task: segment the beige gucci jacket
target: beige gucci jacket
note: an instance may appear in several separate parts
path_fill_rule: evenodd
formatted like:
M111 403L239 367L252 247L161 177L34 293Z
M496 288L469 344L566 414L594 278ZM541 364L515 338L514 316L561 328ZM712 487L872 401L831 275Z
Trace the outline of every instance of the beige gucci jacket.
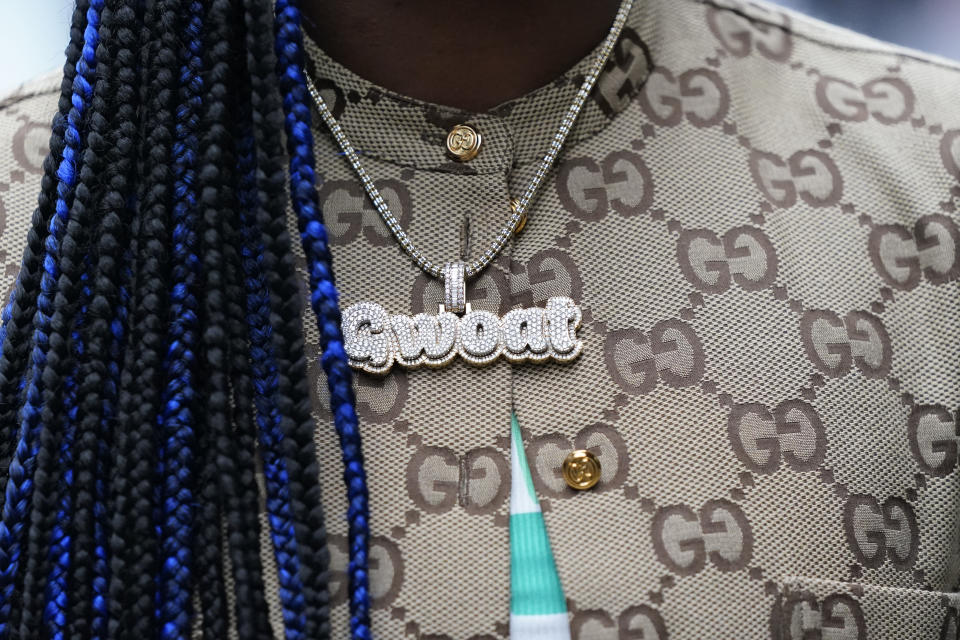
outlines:
M508 637L510 418L516 412L568 607L574 639L957 639L960 626L960 212L960 66L833 28L767 4L712 0L637 0L613 55L517 238L468 290L472 306L499 314L562 294L582 305L584 352L572 365L465 365L355 378L371 497L373 630L382 639L488 640ZM474 114L408 99L373 85L311 48L317 82L403 227L432 260L455 258L464 236L473 260L507 220L506 202L525 186L593 56L547 86L484 114ZM316 125L320 197L334 246L334 265L344 307L368 299L399 315L435 310L443 295L439 283L423 275L391 238L327 131ZM15 278L39 183L59 81L46 79L7 97L0 108L0 284L6 293ZM317 437L332 558L335 631L346 635L345 494L321 370L313 368ZM591 448L602 462L602 480L590 491L574 492L559 475L562 458L574 448ZM477 158L459 165L445 155L445 132L462 122L483 134ZM315 355L318 341L312 318L304 318L308 349ZM280 627L274 588L270 608Z

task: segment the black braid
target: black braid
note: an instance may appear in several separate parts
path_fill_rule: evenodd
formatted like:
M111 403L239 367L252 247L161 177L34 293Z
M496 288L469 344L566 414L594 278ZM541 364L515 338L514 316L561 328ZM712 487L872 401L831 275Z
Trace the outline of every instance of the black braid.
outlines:
M253 391L249 361L249 341L244 306L243 260L253 257L244 243L243 228L248 222L248 211L256 200L256 170L252 140L252 132L248 130L240 136L238 151L239 186L237 204L240 208L237 225L227 219L227 240L224 244L226 305L230 335L231 385L233 390L235 431L231 434L222 434L218 442L218 449L222 458L220 478L222 492L226 502L226 514L236 593L236 615L238 636L241 640L263 637L270 634L264 593L261 560L259 550L260 522L255 512L246 506L258 500L253 452L256 440L252 401ZM242 122L249 126L249 108L244 107L238 113Z
M84 335L88 355L80 366L78 398L80 420L75 448L74 506L75 514L72 531L74 554L69 580L74 590L70 603L68 635L72 640L103 634L105 608L94 606L93 592L103 590L97 581L105 579L105 567L98 551L96 512L104 500L104 483L109 471L110 459L105 453L110 439L109 424L103 417L116 408L116 368L113 357L103 358L99 354L109 354L114 335L111 325L122 302L120 287L123 280L124 251L129 241L129 228L132 212L128 204L130 197L130 174L135 166L130 154L137 134L134 119L138 98L135 49L138 14L125 1L113 0L107 6L102 27L109 35L107 42L116 49L109 75L106 66L101 66L104 76L112 76L110 87L114 96L116 109L107 128L106 156L100 181L104 189L98 209L100 223L96 238L97 261L93 281L93 293L87 314L88 327Z
M184 638L197 626L205 638L222 640L234 618L239 640L270 637L261 553L257 463L262 460L270 538L277 563L285 639L330 638L327 584L329 567L302 330L301 292L287 227L285 104L293 98L296 121L304 119L303 91L288 83L299 37L291 3L285 2L276 23L271 0L77 0L59 104L22 266L0 332L0 498L0 602L0 639L41 637L81 639ZM319 217L309 221L311 272L328 365L333 365L338 426L354 477L363 477L348 377L334 338L340 317L328 257L316 242L325 233ZM320 213L310 203L311 154L295 149L295 210L302 221ZM350 560L359 613L352 634L368 639L365 553ZM351 510L351 535L365 536L366 504ZM309 133L294 123L294 137L309 141Z
M118 456L111 478L113 499L109 599L112 636L146 638L156 635L155 607L156 597L155 579L158 536L153 522L157 501L155 484L158 442L155 428L162 385L162 364L167 320L170 232L170 204L172 197L172 174L170 163L174 135L173 114L178 60L176 2L160 0L150 5L141 30L143 45L140 56L143 115L140 130L140 179L137 210L132 226L135 263L130 335L120 383L116 432Z
M230 355L231 385L234 401L233 419L236 431L219 435L217 446L221 459L219 481L225 507L235 590L237 630L239 640L257 639L269 636L271 631L267 614L260 551L260 520L254 510L248 507L258 501L254 455L256 437L252 406L253 390L248 359L249 355L247 328L244 322L242 268L236 249L242 242L234 229L230 241L225 244L226 281L225 288L230 336Z
M40 447L38 452L28 544L28 561L24 577L20 627L22 636L27 637L40 626L50 567L49 549L60 499L57 489L58 471L56 467L66 418L64 412L64 382L69 374L71 334L76 318L88 240L91 225L95 223L95 210L99 179L106 167L106 156L109 149L109 121L115 108L110 98L114 92L111 67L119 41L111 35L116 24L115 13L108 5L101 14L100 35L108 40L96 49L96 80L90 105L84 120L87 131L86 147L79 165L79 177L60 253L60 275L57 286L56 310L52 318L46 367L44 374L44 401L41 416ZM73 564L78 567L92 567L92 545L79 546ZM77 461L83 466L87 461L85 457ZM92 487L91 477L83 477Z
M56 200L57 169L62 159L66 118L71 106L72 87L77 62L81 54L88 0L78 0L73 13L57 112L53 119L50 151L44 161L38 205L34 212L12 298L4 312L0 357L0 485L5 485L9 461L16 443L16 433L18 428L17 413L20 402L20 384L27 366L33 317L35 312L43 252L43 244ZM0 491L0 507L5 496Z
M218 553L220 542L221 498L216 476L230 475L231 460L216 449L220 439L232 436L228 428L229 394L229 362L224 273L225 243L228 239L230 218L236 216L235 161L233 144L228 127L234 116L226 99L231 91L231 63L235 31L230 0L212 0L206 22L211 25L204 45L207 73L204 99L202 157L199 173L199 192L201 211L201 252L205 276L203 286L205 296L201 316L204 329L202 340L201 375L204 385L202 394L207 407L203 429L207 441L201 445L205 454L201 478L203 505L198 523L196 556L199 592L202 605L204 638L225 638L226 602L222 590L222 564Z
M284 201L283 143L281 133L283 115L276 75L272 72L277 63L272 40L272 16L255 0L246 0L249 77L257 147L257 161L261 174L261 206L257 212L263 230L264 270L268 277L273 312L270 321L278 374L279 404L291 478L299 478L299 482L291 481L291 500L296 517L297 539L306 561L300 565L307 607L307 635L312 638L329 636L329 596L327 590L329 563L314 435L316 427L311 413L309 381L304 353L301 296L287 225Z

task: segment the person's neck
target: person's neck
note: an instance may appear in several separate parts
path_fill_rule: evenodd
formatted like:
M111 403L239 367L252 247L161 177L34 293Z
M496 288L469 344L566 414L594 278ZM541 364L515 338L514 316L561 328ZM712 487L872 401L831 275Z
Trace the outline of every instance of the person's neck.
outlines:
M621 0L461 0L454 2L431 0L367 0L360 2L336 2L309 0L303 3L304 29L326 53L358 75L385 88L414 98L479 113L553 81L588 53L606 37Z

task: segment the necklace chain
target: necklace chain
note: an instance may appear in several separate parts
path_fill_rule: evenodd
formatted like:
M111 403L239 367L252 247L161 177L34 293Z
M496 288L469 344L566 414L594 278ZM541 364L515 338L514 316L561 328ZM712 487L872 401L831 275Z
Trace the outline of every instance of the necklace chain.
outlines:
M523 194L511 208L511 215L490 245L479 258L463 265L464 275L469 278L476 276L490 264L502 250L523 219L527 208L555 160L608 58L627 19L633 0L623 0L613 24L580 88L565 115L534 175ZM363 166L356 151L339 123L333 115L308 74L304 74L309 92L322 118L359 178L364 188L384 222L404 250L424 272L435 278L445 280L444 264L431 261L415 246L392 213Z

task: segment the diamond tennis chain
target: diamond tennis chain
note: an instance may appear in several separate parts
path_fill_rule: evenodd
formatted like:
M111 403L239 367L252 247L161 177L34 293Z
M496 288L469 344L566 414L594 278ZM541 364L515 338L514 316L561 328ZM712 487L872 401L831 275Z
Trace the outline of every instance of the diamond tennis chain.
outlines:
M608 34L565 115L535 173L521 197L510 203L511 213L505 225L479 258L470 262L452 261L440 263L429 260L404 231L362 164L354 147L322 97L309 75L305 74L307 87L319 113L357 175L377 211L402 248L425 273L445 283L445 302L439 315L390 316L376 303L362 302L348 308L343 315L345 346L354 368L378 374L386 373L395 361L408 369L422 365L443 366L457 355L474 364L486 364L503 355L512 362L570 361L580 354L582 343L574 336L582 315L579 308L570 298L551 298L546 309L514 309L502 318L485 311L471 311L466 303L465 279L477 276L498 256L514 233L524 226L527 209L556 159L575 121L608 59L627 19L633 0L623 0ZM459 319L450 312L467 313Z

